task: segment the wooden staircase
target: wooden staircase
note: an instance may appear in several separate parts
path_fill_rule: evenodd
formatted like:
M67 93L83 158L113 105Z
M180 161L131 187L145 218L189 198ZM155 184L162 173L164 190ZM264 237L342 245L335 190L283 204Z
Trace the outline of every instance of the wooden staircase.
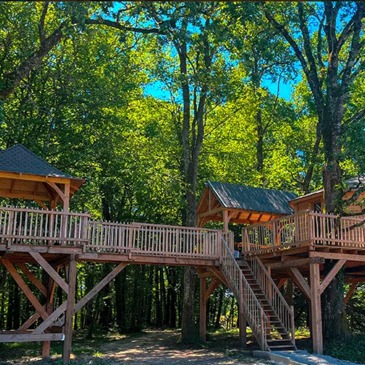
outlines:
M239 264L234 257L226 241L223 238L222 251L222 264L221 268L228 285L238 300L240 316L244 317L251 329L261 349L267 351L290 350L296 350L294 335L294 318L293 309L289 307L285 300L264 266L260 260L256 258L249 261L250 262L240 259Z
M248 261L244 260L240 260L238 262L243 274L261 305L267 318L267 322L263 325L266 333L266 340L269 351L292 350L296 350L294 339L291 338L291 333L288 332L283 323L279 315L273 307L267 295L261 287L250 266Z

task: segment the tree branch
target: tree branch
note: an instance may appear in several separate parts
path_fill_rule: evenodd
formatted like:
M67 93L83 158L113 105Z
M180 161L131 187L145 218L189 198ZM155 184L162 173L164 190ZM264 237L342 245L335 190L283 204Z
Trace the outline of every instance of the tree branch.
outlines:
M353 25L353 35L351 43L351 47L350 49L348 58L343 72L341 88L343 94L347 92L352 79L351 74L355 61L363 43L361 41L362 20L365 15L365 4L362 2L357 2L358 9L354 15L355 19Z
M57 29L48 37L43 40L40 45L39 49L33 53L24 61L13 71L4 75L1 86L0 91L0 100L6 99L14 90L18 86L22 79L28 75L30 71L38 67L41 63L43 59L53 47L59 43L63 36L63 28L65 27L65 23L61 23Z
M298 45L295 41L290 35L286 28L275 19L273 17L267 10L264 6L264 11L265 15L268 20L284 37L288 42L292 48L296 56L301 64L303 70L307 78L310 87L313 94L316 105L317 110L319 115L323 115L323 97L322 92L320 88L320 84L316 73L312 74L311 70L309 69L308 64L303 54Z
M110 27L121 30L128 31L145 34L159 34L166 35L166 33L157 28L142 28L125 26L117 22L105 19L86 19L84 24L93 25L102 25Z

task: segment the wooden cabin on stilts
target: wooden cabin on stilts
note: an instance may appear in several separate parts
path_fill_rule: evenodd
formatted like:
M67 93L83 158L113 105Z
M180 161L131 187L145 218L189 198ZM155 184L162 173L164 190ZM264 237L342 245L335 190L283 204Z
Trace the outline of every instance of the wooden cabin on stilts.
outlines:
M356 217L340 218L317 211L320 194L298 198L292 193L237 185L209 182L200 199L197 214L199 227L168 226L145 223L124 224L92 220L89 214L69 212L69 199L83 185L84 180L61 172L19 144L0 153L0 197L34 200L42 209L0 207L0 262L17 284L34 308L34 312L19 328L0 332L0 342L42 341L42 357L49 357L51 341L63 341L63 363L68 364L71 352L73 316L129 264L145 264L195 267L200 278L200 335L203 340L206 336L206 311L208 298L220 284L226 285L234 294L239 304L240 334L242 345L246 344L246 325L250 326L260 348L264 350L296 349L294 334L294 310L286 302L280 289L290 278L309 300L311 308L311 327L314 351L320 354L323 350L321 308L321 295L339 270L344 269L345 277L351 288L344 301L348 300L363 277L365 257L364 221ZM75 289L77 273L77 262L115 263L114 268L83 297L75 300ZM242 231L242 240L235 245L233 235L228 229L229 222L246 224ZM41 282L33 273L33 266L41 267L48 278L47 283ZM326 260L337 260L336 266L325 276L322 266ZM202 228L209 221L223 221L223 230ZM63 303L55 304L54 296L57 286L65 293ZM58 204L63 210L55 210ZM35 291L41 293L37 298Z

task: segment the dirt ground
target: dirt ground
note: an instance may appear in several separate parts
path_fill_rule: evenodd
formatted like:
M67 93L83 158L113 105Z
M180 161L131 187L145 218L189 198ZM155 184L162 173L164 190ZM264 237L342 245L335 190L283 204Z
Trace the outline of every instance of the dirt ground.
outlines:
M251 364L260 365L273 364L273 362L261 360L250 356L248 352L241 351L236 349L226 349L217 342L217 346L200 346L193 348L177 344L179 333L170 331L148 331L140 336L133 338L127 338L93 346L93 354L73 356L71 364L78 365L100 365L112 365L116 364L127 365L183 365L187 364L198 365L246 365ZM33 364L38 365L61 364L62 362L59 356L45 361L34 357L23 357L18 360L8 360L4 362L0 361L0 365L16 365Z

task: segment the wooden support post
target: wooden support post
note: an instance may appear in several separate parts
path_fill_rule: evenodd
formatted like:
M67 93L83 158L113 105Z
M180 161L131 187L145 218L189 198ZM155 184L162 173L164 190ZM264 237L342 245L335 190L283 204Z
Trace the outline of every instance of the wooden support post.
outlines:
M228 231L228 227L229 219L228 212L229 211L225 210L223 212L223 228L224 232L227 232Z
M245 296L244 287L242 283L242 278L239 282L239 292L240 298L239 296L238 301L239 309L238 307L239 315L239 324L238 322L239 328L239 341L240 347L245 348L247 347L247 340L246 323L247 321L244 310L244 300Z
M205 297L205 294L207 289L207 285L206 278L201 276L200 281L200 314L199 318L200 326L200 338L202 341L206 341L206 325L207 327L206 319L207 301Z
M54 280L49 275L48 282L47 290L46 303L46 311L49 316L53 311L53 303L54 295L56 284ZM49 341L44 341L42 344L42 358L47 358L50 356L51 346L51 342Z
M69 210L70 191L70 183L66 183L64 187L63 207L63 211L66 212L70 211Z
M310 287L311 309L311 326L313 346L313 352L319 354L323 354L323 342L322 323L321 300L320 272L319 264L310 264Z
M71 255L69 264L68 273L68 291L67 298L66 313L64 331L65 337L63 349L63 364L65 365L69 364L70 357L71 353L72 339L72 331L74 308L75 298L76 276L77 272L75 255Z
M239 337L240 347L246 349L247 345L247 340L246 321L247 323L246 317L244 311L243 304L243 300L241 300L242 305L239 305Z

